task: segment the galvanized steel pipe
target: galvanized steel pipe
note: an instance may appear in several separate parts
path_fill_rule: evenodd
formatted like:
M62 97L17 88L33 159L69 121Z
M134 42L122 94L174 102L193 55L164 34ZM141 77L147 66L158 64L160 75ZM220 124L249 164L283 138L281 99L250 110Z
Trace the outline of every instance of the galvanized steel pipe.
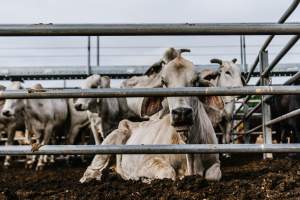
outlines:
M230 95L234 96L241 95L264 95L275 94L279 95L288 94L300 94L300 86L248 86L244 87L194 87L172 88L122 88L124 89L116 88L90 89L72 89L50 90L43 89L41 90L10 90L0 91L0 99L38 99L61 98L96 98L103 97L101 98L120 97L157 97L166 96L164 97L173 96L226 96Z
M177 154L200 153L273 153L278 152L282 153L293 152L300 152L300 144L179 144L175 145L52 145L42 146L38 151L32 152L31 150L31 146L12 146L0 146L0 155L57 155L80 154L82 155L87 154Z
M294 11L298 6L300 2L300 0L294 0L287 10L284 13L278 21L278 24L283 24ZM254 71L256 67L258 64L259 60L259 56L257 56L254 62L250 68L248 75L246 79L247 84L248 83L251 77L251 75ZM260 49L259 53L260 52L266 50L269 45L273 39L274 37L274 35L270 35L266 40Z
M270 34L279 35L295 35L300 34L300 24L298 23L281 24L275 23L186 23L182 24L4 24L0 25L0 36L89 36L135 36L158 35L272 35Z

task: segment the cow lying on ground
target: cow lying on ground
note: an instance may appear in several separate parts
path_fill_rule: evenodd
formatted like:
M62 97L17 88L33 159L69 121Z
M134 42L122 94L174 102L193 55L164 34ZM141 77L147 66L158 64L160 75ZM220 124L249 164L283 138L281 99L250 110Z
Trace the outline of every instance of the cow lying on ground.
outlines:
M168 97L167 100L170 114L165 115L160 118L156 115L151 117L149 121L141 122L131 122L123 119L118 128L105 138L102 144L124 144L131 145L154 144L181 144L185 143L194 144L217 144L217 139L212 125L209 119L202 103L198 97ZM208 180L220 180L221 176L220 163L218 154L189 154L185 155L116 155L116 171L125 179L133 179L146 178L150 180L167 178L174 179L182 177L184 175L199 175L203 176ZM181 57L179 52L178 56L163 67L159 77L157 84L167 88L188 87L202 85L202 82L195 70L194 65L189 61ZM97 155L85 172L80 182L86 182L95 179L101 179L102 172L108 165L112 155Z

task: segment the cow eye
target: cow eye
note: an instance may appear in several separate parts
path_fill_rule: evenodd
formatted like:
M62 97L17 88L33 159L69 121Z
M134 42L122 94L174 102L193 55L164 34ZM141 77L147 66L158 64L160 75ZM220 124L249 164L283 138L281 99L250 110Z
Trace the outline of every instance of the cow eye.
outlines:
M231 73L228 71L227 71L224 73L231 76Z
M162 85L163 85L167 86L167 82L163 77L161 80Z
M200 86L199 85L199 78L197 75L192 81L192 85L196 87Z

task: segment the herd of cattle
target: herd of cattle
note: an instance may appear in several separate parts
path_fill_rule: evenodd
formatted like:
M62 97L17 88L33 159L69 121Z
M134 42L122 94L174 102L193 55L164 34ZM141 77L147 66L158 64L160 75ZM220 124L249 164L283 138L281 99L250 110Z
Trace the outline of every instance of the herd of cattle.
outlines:
M73 144L84 141L80 139L91 132L94 144L126 144L130 145L147 144L217 144L218 140L215 133L215 128L224 133L222 143L231 143L230 133L232 126L232 117L235 105L236 96L204 96L202 97L174 97L102 98L54 99L7 99L1 103L0 131L7 133L7 145L13 145L16 130L23 131L26 135L33 151L37 151L42 145L55 144ZM202 175L208 180L220 180L222 175L220 168L219 154L180 154L176 155L96 155L80 181L85 182L95 179L100 180L103 171L114 159L115 169L124 179L142 179L147 180L167 178L174 179L187 175ZM181 54L190 50L169 48L165 52L162 58L151 66L143 76L135 76L126 80L121 84L121 88L153 88L162 87L171 88L186 87L243 86L244 84L240 69L236 64L236 59L229 61L223 61L219 59L212 59L211 63L220 64L217 70L209 69L197 72L192 62L184 58ZM98 88L110 88L110 78L98 75L92 75L83 82L81 89ZM300 101L295 100L295 96L281 96L280 99L274 97L274 105L283 104L291 108L282 111L276 106L272 106L272 116L281 114L298 106ZM31 166L37 161L36 169L42 169L47 162L54 162L54 156L27 157L26 165ZM22 83L14 81L8 88L0 87L1 90L15 90L22 89ZM283 127L289 127L284 130L293 129L294 126L287 122L278 126L276 131L283 133ZM5 156L4 166L8 166L12 163L10 156ZM43 90L42 85L38 84L30 89L34 90ZM297 101L293 106L289 103ZM299 141L297 135L295 141ZM35 143L31 139L35 137Z

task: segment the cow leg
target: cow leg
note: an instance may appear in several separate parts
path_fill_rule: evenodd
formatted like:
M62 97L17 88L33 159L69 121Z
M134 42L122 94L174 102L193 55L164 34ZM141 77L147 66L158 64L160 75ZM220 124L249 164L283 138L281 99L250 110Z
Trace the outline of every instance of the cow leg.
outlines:
M222 175L220 168L220 163L214 163L212 166L207 169L205 175L205 179L209 181L219 181L221 179Z
M225 136L224 134L222 138L223 140L223 144L230 144L231 140L231 133L232 123L231 121L227 121L226 119L225 126ZM230 158L230 154L228 153L223 153L223 156L226 158Z
M104 135L102 130L101 129L98 133L97 127L94 126L97 126L93 124L95 123L91 123L91 129L96 146L97 145L101 144L101 139L100 134L103 138L103 134Z
M48 145L50 142L51 138L53 134L54 128L52 124L47 124L47 125L44 131L44 135L43 140L41 144L42 146L44 145ZM42 170L47 162L47 157L49 156L45 155L41 155L40 157L39 155L39 158L36 168L37 171Z
M154 179L170 179L175 180L176 178L176 174L175 169L171 166L169 162L160 157L155 157L148 160L144 163L142 168L140 169L138 174L137 174L139 179L141 177L146 177L146 179L143 179L143 182L149 183Z
M13 145L14 140L16 131L15 127L12 127L8 126L8 135L6 143L6 145ZM5 155L4 166L6 169L9 165L10 167L11 161L11 156L7 155L6 157Z
M84 173L83 177L80 180L81 183L88 182L92 180L93 179L101 180L102 172L107 166L109 163L111 156L112 155L96 155L93 160ZM118 145L119 144L125 144L129 137L130 137L131 133L128 129L120 129L120 128L115 130L104 139L102 143L103 145L112 144Z
M77 137L79 133L81 128L83 127L79 126L74 126L71 130L69 134L68 140L68 144L72 145L74 144Z
M34 155L28 155L27 158L26 165L25 163L25 168L27 168L31 169L33 165L33 164L36 160L36 157L38 156ZM25 137L26 137L29 144L33 144L32 135L34 134L30 134L28 130L26 130L25 133ZM38 138L37 137L36 141L37 140L39 144L40 142Z
M101 137L104 138L104 134L101 126L101 123L97 123L96 119L93 117L92 118L92 114L88 112L89 122L90 120L90 126L93 136L94 140L96 145L101 144L101 139L102 141Z
M226 128L225 139L225 143L228 144L231 142L231 133L230 135L231 131L232 125L231 121L227 121L226 124Z
M187 170L186 175L198 175L203 176L204 172L205 169L204 169L201 157L199 154L186 154L187 164Z

